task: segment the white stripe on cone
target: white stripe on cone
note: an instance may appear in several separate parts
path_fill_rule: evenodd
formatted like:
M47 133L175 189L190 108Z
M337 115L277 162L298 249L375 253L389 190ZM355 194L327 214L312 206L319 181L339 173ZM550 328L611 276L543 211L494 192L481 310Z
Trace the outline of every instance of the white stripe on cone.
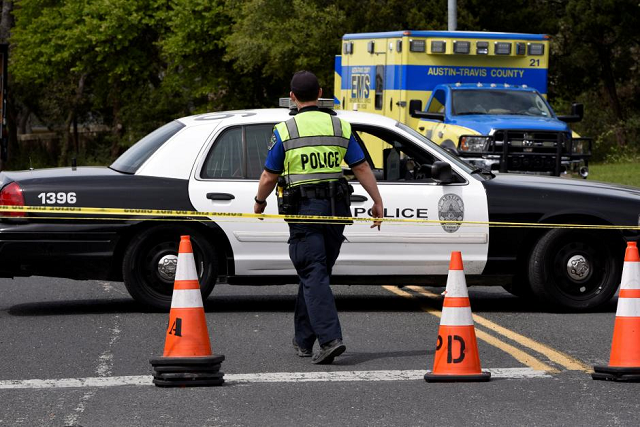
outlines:
M171 308L202 308L203 304L200 289L189 289L187 290L174 290L173 293L171 305Z
M621 289L640 289L640 262L624 262L623 269L621 281Z
M197 269L196 271L195 261L193 253L179 253L176 271L175 280L198 280Z
M446 287L446 297L468 297L468 292L464 272L463 270L449 270L447 282Z
M622 298L622 297L618 299L618 303L616 315L618 317L640 317L640 298Z
M472 317L472 313L470 307L443 307L441 319L440 324L442 326L472 326L474 325Z

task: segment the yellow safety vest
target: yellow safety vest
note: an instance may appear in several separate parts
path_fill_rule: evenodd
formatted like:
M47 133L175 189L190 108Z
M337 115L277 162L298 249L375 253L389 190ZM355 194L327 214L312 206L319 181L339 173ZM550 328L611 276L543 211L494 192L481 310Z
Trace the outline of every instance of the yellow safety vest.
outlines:
M351 135L351 127L349 123L329 114L319 111L307 111L275 126L281 138L285 152L284 167L283 175L290 186L335 181L343 176L341 164L346 152Z

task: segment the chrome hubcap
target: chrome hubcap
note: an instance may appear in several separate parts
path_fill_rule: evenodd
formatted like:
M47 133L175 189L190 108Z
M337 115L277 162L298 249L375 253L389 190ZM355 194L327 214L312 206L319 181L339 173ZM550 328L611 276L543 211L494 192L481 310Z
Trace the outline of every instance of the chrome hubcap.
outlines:
M584 256L580 255L573 255L568 261L566 266L569 277L573 280L579 282L586 280L588 278L591 271L591 267L589 263Z
M178 257L175 255L165 255L159 260L158 265L158 273L161 278L168 281L174 281L176 272Z

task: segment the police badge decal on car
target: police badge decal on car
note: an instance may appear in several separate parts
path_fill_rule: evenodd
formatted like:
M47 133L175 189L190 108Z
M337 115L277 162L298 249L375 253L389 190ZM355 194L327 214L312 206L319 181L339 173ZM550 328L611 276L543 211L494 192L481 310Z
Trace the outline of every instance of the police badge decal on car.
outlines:
M464 218L464 204L462 199L458 196L454 194L445 194L440 199L438 203L438 216L441 221L462 221ZM446 222L448 223L441 223L444 230L449 233L455 233L460 227L461 223Z

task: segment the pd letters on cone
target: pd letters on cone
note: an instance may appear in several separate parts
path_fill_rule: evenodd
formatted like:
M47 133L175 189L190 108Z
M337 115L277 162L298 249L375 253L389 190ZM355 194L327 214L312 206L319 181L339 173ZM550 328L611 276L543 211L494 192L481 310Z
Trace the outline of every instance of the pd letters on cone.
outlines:
M437 342L433 370L423 376L427 382L454 382L477 381L489 381L490 373L481 371L480 362L474 326L460 252L452 252Z
M154 382L157 386L166 387L201 386L220 385L224 382L223 373L218 371L225 356L212 356L209 336L193 252L189 236L181 236L173 295L163 357L155 358L150 360L154 370Z
M629 381L640 382L640 258L636 242L628 242L626 249L615 322L610 357L609 366L594 366L593 379L600 380Z

